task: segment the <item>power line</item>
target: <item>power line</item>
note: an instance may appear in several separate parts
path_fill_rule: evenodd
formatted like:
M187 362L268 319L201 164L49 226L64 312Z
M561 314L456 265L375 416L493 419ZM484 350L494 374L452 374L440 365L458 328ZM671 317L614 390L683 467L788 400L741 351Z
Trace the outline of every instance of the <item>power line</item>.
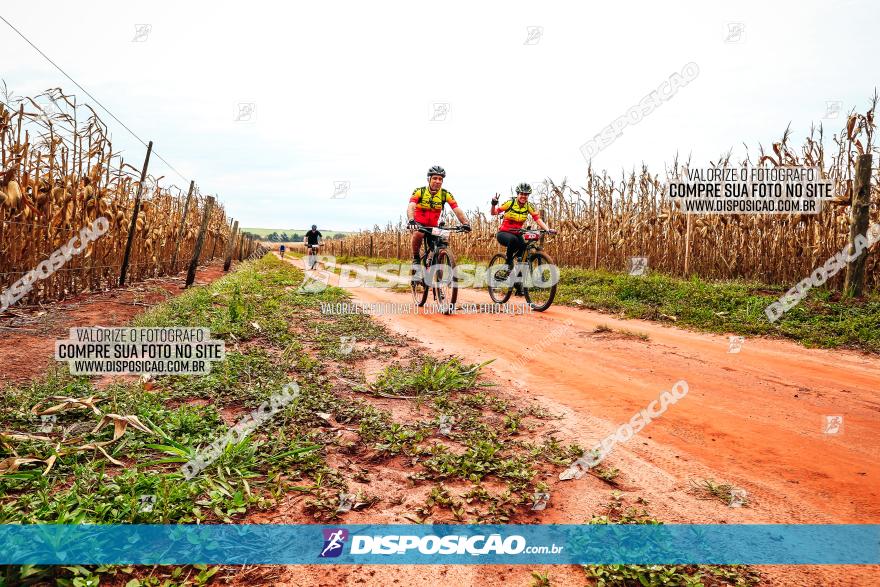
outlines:
M81 90L95 103L106 112L117 122L143 145L147 148L147 143L126 125L88 91L69 75L4 17L1 14L0 17L6 24L61 73ZM186 182L190 181L165 159L154 150L151 152L163 162L182 179Z
M136 169L127 171L121 163L119 167L114 168L108 163L110 169L133 178L139 177L140 171ZM47 131L52 132L50 126L43 122L38 118L29 118L29 122ZM61 140L65 145L72 149L77 148L72 139L66 138L58 132L55 137ZM4 101L0 98L0 104L11 110L17 110L18 106ZM76 134L76 129L71 124L73 133ZM125 160L119 155L117 155L121 162ZM180 188L173 185L169 187L174 187L180 191ZM38 136L45 138L45 134ZM149 174L148 177L156 177ZM111 151L111 161L113 155Z

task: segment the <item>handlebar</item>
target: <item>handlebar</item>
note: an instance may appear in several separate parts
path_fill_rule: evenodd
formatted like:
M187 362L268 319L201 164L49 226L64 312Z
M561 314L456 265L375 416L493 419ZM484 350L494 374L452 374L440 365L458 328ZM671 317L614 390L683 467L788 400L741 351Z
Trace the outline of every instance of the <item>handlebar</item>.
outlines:
M431 234L432 228L438 228L442 230L446 230L452 232L466 232L466 230L460 225L453 227L429 227L419 223L415 223L416 225L416 230L426 234Z
M507 231L518 234L522 234L528 232L537 232L541 234L557 234L557 232L553 230L535 229L514 229L514 230Z

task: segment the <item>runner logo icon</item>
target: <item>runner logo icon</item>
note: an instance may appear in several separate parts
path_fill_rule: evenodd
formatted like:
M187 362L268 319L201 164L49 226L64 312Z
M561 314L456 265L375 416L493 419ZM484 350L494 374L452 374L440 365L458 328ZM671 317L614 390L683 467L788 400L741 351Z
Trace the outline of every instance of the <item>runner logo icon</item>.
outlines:
M319 556L321 558L326 558L337 557L342 553L344 544L350 535L348 529L332 528L328 529L322 529L324 539L323 544L323 548Z

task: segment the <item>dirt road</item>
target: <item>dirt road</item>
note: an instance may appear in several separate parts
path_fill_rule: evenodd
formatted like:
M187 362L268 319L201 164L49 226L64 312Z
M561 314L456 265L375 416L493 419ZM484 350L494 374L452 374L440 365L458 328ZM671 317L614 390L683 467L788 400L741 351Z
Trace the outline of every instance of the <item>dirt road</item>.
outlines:
M808 349L787 341L757 338L746 340L739 353L730 353L728 337L694 332L644 321L620 320L606 314L553 305L547 312L528 315L463 314L454 316L409 314L375 316L390 329L416 337L430 349L477 361L496 360L486 368L496 380L564 416L559 425L559 438L590 448L681 379L686 381L690 392L628 442L616 446L605 463L620 469L621 490L647 497L653 515L670 523L879 523L880 514L880 359L852 352ZM587 520L607 493L597 494L603 482L587 477L557 483L544 522L576 523ZM691 480L725 481L748 491L749 507L732 509L717 501L700 499L691 489ZM780 584L811 584L860 585L873 569L862 567L821 579L790 576ZM379 288L349 289L356 301L410 303L410 295ZM843 428L836 434L824 434L825 416L843 415ZM458 301L485 303L490 301L485 291L464 290ZM595 332L599 325L608 326L612 332Z

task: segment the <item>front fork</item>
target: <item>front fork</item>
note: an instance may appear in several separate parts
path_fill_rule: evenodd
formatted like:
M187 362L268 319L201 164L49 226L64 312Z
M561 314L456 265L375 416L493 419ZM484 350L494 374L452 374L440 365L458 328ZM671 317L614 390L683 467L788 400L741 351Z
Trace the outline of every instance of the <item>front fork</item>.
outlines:
M429 260L427 264L427 268L426 277L430 274L430 268L434 266L434 261L437 257L440 252L445 250L445 247L439 247L431 253ZM433 298L435 302L442 303L443 301L438 299L438 295L437 295L439 288L433 286L433 283L431 289ZM432 276L436 279L436 274Z
M514 266L509 268L508 283L510 288L518 285L521 289L526 287L527 276L530 272L530 269L526 259L528 259L528 252L519 257L514 257Z

